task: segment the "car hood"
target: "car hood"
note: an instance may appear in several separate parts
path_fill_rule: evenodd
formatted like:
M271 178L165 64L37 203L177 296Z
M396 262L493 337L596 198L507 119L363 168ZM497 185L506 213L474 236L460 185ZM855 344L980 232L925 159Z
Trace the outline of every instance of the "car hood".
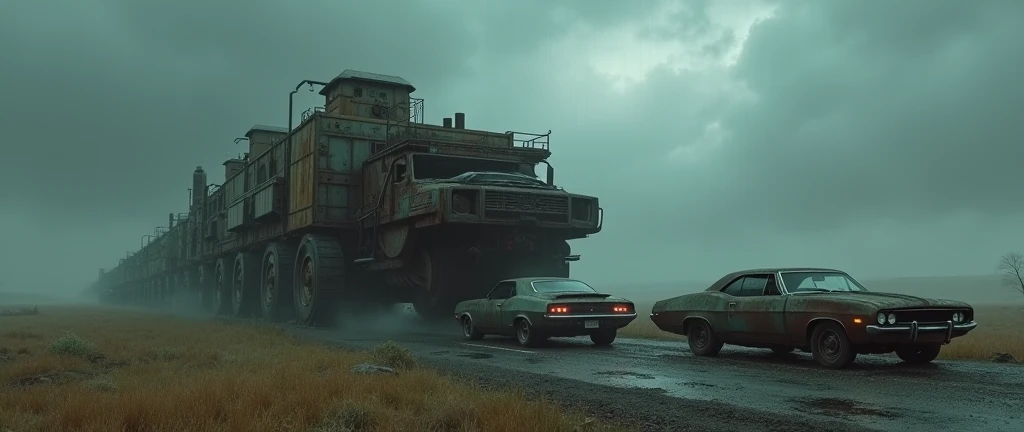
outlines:
M583 303L606 302L625 302L632 303L624 298L602 293L535 293L533 296L541 299L566 303Z
M942 299L931 299L903 294L876 292L865 292L813 292L793 294L799 298L822 300L829 300L847 303L855 303L878 309L911 308L926 308L930 307L941 308L955 307L970 308L969 304L958 301Z

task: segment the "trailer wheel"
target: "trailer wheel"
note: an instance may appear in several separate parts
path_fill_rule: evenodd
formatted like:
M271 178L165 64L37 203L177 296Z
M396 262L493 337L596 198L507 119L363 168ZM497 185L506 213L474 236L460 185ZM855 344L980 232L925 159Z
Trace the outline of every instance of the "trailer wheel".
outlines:
M213 283L213 312L217 315L227 315L231 310L230 292L229 291L227 262L222 258L218 258L215 265Z
M469 273L464 269L456 268L457 263L453 251L438 247L420 249L416 260L413 265L414 272L411 278L417 286L417 291L413 305L420 317L432 321L450 318L454 312L454 308L458 301L458 293L464 290L464 285Z
M162 295L161 306L163 309L173 310L175 303L175 293L177 292L178 280L178 276L176 275L170 274L165 277L164 288Z
M150 308L155 309L160 306L161 298L163 287L163 279L160 277L154 277L152 280L152 292L150 298Z
M212 265L205 263L198 266L197 277L197 294L200 312L209 313L214 313L213 293L215 284L213 275L214 269Z
M295 312L300 323L307 326L331 326L340 299L346 288L346 257L338 241L330 237L312 234L307 234L301 239L296 256L293 287Z
M294 316L294 289L293 285L296 251L295 247L281 243L271 243L267 247L262 259L260 286L261 309L263 317L266 321L275 322L284 321Z
M181 277L182 281L181 287L183 296L184 294L185 296L182 301L182 306L188 310L194 309L198 310L201 306L200 302L198 308L195 303L201 301L201 295L198 291L198 284L197 269L194 267L189 267L184 270Z
M259 294L259 267L260 257L250 252L239 252L234 259L231 284L232 316L239 318L250 318L256 311Z

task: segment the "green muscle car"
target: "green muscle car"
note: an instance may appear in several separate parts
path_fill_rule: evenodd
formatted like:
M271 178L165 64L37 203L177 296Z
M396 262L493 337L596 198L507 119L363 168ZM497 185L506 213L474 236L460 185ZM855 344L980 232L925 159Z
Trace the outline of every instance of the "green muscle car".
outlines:
M599 292L584 282L575 279L551 277L509 279L500 281L485 298L462 301L455 307L455 318L462 326L465 337L470 340L478 340L489 334L516 337L522 346L532 346L549 337L572 337L589 335L595 345L609 345L614 341L618 329L624 327L637 317L633 302Z
M797 349L810 352L816 361L828 368L842 368L853 362L857 354L882 354L895 352L904 362L915 364L930 362L937 357L942 346L976 328L973 308L964 302L923 298L893 293L871 292L851 276L839 270L815 268L771 268L738 271L726 275L701 292L683 295L655 302L650 317L661 330L687 336L690 349L697 356L715 356L725 343L741 346L771 349L777 353L785 353Z

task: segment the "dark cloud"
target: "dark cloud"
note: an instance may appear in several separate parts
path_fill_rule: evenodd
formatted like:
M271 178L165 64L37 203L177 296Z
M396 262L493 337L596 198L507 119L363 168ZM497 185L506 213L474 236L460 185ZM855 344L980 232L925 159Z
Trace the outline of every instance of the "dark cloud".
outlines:
M741 186L731 204L714 210L760 207L759 218L797 230L841 228L855 218L894 219L910 223L967 209L990 214L1024 213L1024 202L1012 199L1021 178L1017 168L1024 155L1024 129L1018 119L1024 102L1024 87L1018 79L1024 68L1024 52L1017 48L1015 16L1024 15L1024 3L994 2L979 4L947 1L925 2L884 2L871 7L854 7L848 2L806 2L779 11L780 16L755 27L735 75L757 95L757 102L732 110L722 124L734 135L724 143L717 165L734 164L730 181Z
M100 0L89 2L12 2L0 19L0 96L0 127L5 133L0 169L0 227L9 243L26 245L1 254L16 280L29 281L47 269L35 255L63 261L66 282L92 277L97 267L109 267L172 212L183 211L192 168L202 164L219 183L222 161L245 150L231 141L256 123L285 125L288 93L302 78L328 80L346 67L400 75L414 83L427 101L427 121L435 122L455 111L467 112L468 126L497 130L554 131L553 143L559 182L571 190L598 195L608 211L605 232L573 244L585 257L577 266L584 276L622 280L624 268L640 270L651 279L673 279L678 271L706 274L773 260L785 265L815 257L877 273L926 272L938 267L978 273L1011 242L1003 230L1024 213L1016 191L1021 157L1024 53L1017 45L1023 2L900 1L896 2L790 1L752 30L736 68L675 68L665 63L648 71L644 81L619 92L590 62L595 54L622 55L627 66L649 47L610 53L605 38L626 24L658 20L668 25L634 27L635 36L653 43L676 39L690 53L715 57L727 52L745 35L720 26L721 4L695 0L683 8L663 9L665 1L639 6L622 1L510 2L447 1L304 2L154 1ZM943 235L965 252L913 260L903 271L888 264L892 257L937 247ZM718 121L719 147L699 148L712 123ZM295 114L320 101L318 94L298 93ZM808 252L803 243L823 244L837 245L824 254ZM682 162L669 155L689 146L696 157ZM898 249L882 259L873 248L882 244ZM948 235L955 223L971 224L962 234Z

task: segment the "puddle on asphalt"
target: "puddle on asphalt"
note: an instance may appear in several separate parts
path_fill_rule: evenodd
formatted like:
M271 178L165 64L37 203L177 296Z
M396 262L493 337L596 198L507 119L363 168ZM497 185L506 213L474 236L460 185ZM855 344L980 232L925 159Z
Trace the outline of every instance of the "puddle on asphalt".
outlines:
M489 359L495 357L491 354L481 353L466 353L464 354L457 354L458 357L461 357L473 359Z
M791 399L792 402L798 405L797 410L819 414L829 415L835 417L857 417L864 416L890 418L900 417L898 413L882 409L872 408L866 404L862 404L853 400L841 398L809 398L807 399Z
M628 371L604 371L595 373L595 375L607 377L607 383L614 386L628 388L660 389L667 395L680 398L703 400L712 400L711 390L716 387L714 384L676 379L658 375Z

